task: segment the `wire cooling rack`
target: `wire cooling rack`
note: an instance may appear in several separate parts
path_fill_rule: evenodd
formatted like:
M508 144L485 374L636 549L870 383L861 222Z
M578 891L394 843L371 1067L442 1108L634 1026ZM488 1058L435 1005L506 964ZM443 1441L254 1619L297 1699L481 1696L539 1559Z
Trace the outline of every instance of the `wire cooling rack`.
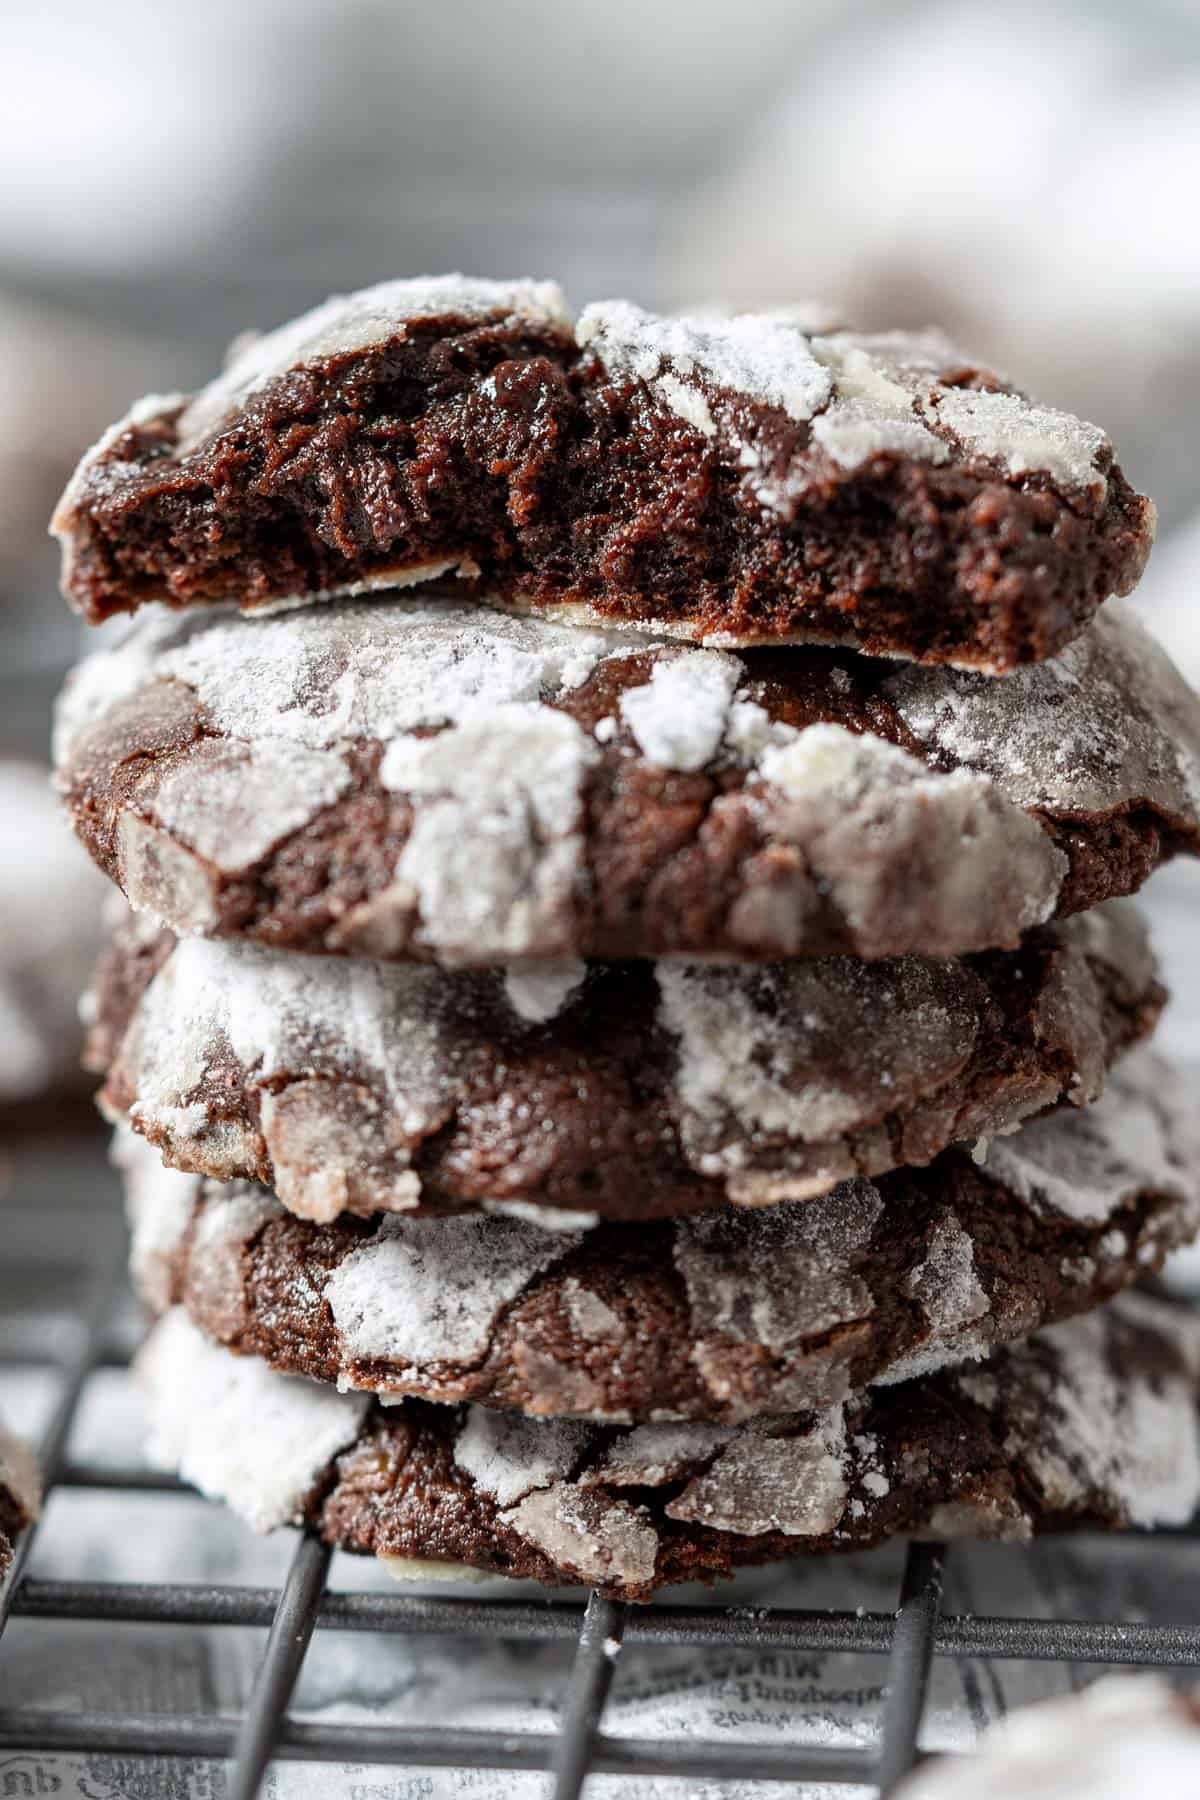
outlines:
M266 1646L241 1716L151 1712L58 1711L8 1704L0 1673L0 1753L36 1752L231 1760L228 1800L253 1800L271 1760L549 1772L555 1800L574 1800L591 1774L668 1777L686 1781L819 1782L876 1788L887 1796L916 1761L933 1657L1185 1667L1200 1665L1200 1625L947 1613L941 1604L947 1549L938 1543L913 1544L908 1551L894 1613L701 1606L624 1607L594 1593L584 1602L421 1597L327 1590L331 1553L312 1534L298 1534L282 1587L49 1580L28 1573L37 1527L23 1534L0 1594L0 1635L10 1617L124 1624L268 1628ZM622 1644L801 1653L857 1652L882 1658L886 1688L879 1739L869 1747L634 1738L609 1735L602 1728L617 1649ZM575 1645L557 1735L437 1726L313 1723L290 1717L289 1704L314 1632L324 1630ZM168 1494L184 1491L176 1480L141 1468L120 1469L72 1459L67 1452L81 1397L92 1374L127 1363L112 1323L126 1295L111 1231L101 1271L88 1273L86 1298L64 1343L42 1358L58 1379L58 1397L38 1448L47 1494L54 1488ZM12 1292L31 1292L51 1237L60 1263L65 1239L95 1247L100 1233L63 1229L61 1218L26 1207L6 1219L4 1282ZM31 1365L29 1350L0 1351L0 1364ZM1146 1555L1154 1555L1154 1533L1133 1538Z

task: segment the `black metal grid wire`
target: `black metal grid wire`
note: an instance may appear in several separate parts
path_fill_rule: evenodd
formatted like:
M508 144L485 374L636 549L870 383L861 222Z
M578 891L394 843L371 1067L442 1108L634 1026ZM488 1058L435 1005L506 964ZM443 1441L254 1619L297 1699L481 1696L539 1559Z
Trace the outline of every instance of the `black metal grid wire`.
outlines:
M241 1717L23 1709L7 1705L0 1684L0 1751L79 1752L231 1760L230 1800L253 1800L272 1759L546 1771L556 1800L575 1800L591 1774L874 1786L885 1797L914 1766L934 1656L1175 1667L1200 1666L1200 1625L947 1614L941 1609L946 1546L914 1543L908 1551L895 1613L680 1606L628 1608L593 1592L586 1602L446 1598L326 1591L331 1552L310 1533L300 1533L282 1587L44 1580L27 1573L37 1526L23 1533L0 1593L0 1635L10 1617L124 1623L267 1628L269 1638ZM620 1644L816 1653L857 1652L886 1658L886 1693L879 1743L873 1747L713 1742L615 1737L603 1731L604 1709ZM575 1645L557 1736L444 1726L312 1724L293 1719L287 1709L315 1629L410 1635L442 1635ZM109 1334L123 1279L111 1268L98 1278L71 1342L50 1364L61 1380L59 1397L38 1448L47 1493L56 1488L173 1493L188 1490L170 1475L70 1461L67 1451L78 1403L92 1373L126 1363ZM33 1357L0 1351L0 1362L30 1368ZM1155 1533L1134 1540L1153 1547Z

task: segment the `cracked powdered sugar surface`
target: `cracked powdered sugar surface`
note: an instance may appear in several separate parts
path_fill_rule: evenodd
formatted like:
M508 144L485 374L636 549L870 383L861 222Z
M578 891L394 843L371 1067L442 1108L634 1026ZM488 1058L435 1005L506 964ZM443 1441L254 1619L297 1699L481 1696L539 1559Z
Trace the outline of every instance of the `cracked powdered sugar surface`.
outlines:
M149 609L117 648L85 659L66 687L59 704L55 753L60 762L82 730L118 700L156 679L175 679L190 687L215 727L230 736L259 741L274 739L313 750L343 747L359 739L385 739L420 726L444 724L505 703L553 698L580 684L618 641L612 634L508 616L452 600L398 598L309 607L277 617L248 617L226 608L181 619L163 609Z
M1028 1122L1015 1137L992 1140L981 1167L1033 1207L1085 1223L1100 1223L1140 1193L1153 1189L1180 1198L1193 1198L1200 1169L1200 1134L1194 1121L1195 1106L1189 1083L1152 1052L1142 1048L1117 1065L1103 1094L1088 1108Z
M883 690L909 728L926 748L991 776L1004 793L1023 807L1044 807L1071 812L1100 812L1146 800L1170 814L1193 822L1200 811L1200 699L1189 690L1169 658L1119 602L1110 602L1074 643L1053 661L1015 671L999 681L963 672L910 665L885 681Z
M349 1254L328 1282L324 1293L346 1350L355 1357L387 1359L418 1366L435 1361L468 1361L484 1356L492 1329L501 1311L541 1273L582 1241L583 1233L548 1232L509 1218L464 1216L437 1220L384 1219L373 1238Z
M844 1181L829 1194L810 1201L778 1204L761 1211L705 1214L677 1223L672 1257L686 1286L692 1332L703 1335L716 1332L778 1351L807 1336L870 1314L874 1300L864 1281L847 1267L854 1252L866 1249L883 1208L882 1196L869 1181Z
M700 382L727 393L781 409L797 422L807 421L833 391L830 374L817 360L805 335L791 323L765 315L667 317L651 314L623 300L589 304L580 316L577 333L579 343L594 350L611 375L629 375L652 386L671 409L709 436L715 429Z
M573 719L542 704L516 703L494 707L430 739L395 738L379 771L385 787L423 799L396 867L398 906L411 894L424 939L449 959L477 961L482 953L501 959L572 944L575 887L583 863L583 783L600 750Z
M503 1506L510 1506L534 1490L547 1487L569 1475L583 1453L592 1431L586 1423L568 1419L531 1420L474 1405L467 1409L466 1421L455 1440L453 1455L455 1465L470 1475L476 1486Z
M385 1091L400 1129L416 1135L437 1116L449 1075L438 1026L439 979L434 971L419 967L379 965L363 960L294 956L234 943L182 938L143 996L136 1026L140 1115L153 1118L158 1111L186 1106L226 1044L258 1085L275 1076L297 1077L335 1073L377 1080Z
M663 962L656 964L660 1024L678 1041L677 1085L685 1144L707 1173L741 1165L746 1147L725 1143L732 1124L752 1139L763 1136L806 1142L821 1140L878 1118L910 1096L953 1077L970 1055L977 1028L968 977L960 966L903 958L870 966L833 958L756 970Z

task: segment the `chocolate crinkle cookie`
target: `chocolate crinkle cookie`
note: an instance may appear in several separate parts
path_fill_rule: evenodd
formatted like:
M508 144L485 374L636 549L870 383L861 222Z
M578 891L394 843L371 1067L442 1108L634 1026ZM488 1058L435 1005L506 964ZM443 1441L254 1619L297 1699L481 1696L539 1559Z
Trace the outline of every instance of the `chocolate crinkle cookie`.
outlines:
M945 1153L926 1169L844 1182L822 1198L669 1222L550 1231L521 1218L352 1219L321 1226L290 1216L264 1188L219 1184L165 1167L153 1147L124 1130L114 1152L123 1167L134 1240L134 1282L155 1312L179 1302L207 1336L279 1369L356 1390L630 1424L692 1418L731 1424L752 1416L834 1405L871 1383L894 1382L983 1355L1048 1323L1090 1308L1154 1270L1200 1227L1200 1133L1189 1083L1145 1049L1121 1063L1095 1106L1029 1122L1015 1136Z
M92 1003L91 1065L105 1073L101 1107L161 1148L168 1163L221 1180L244 1178L270 1186L290 1211L319 1221L350 1213L552 1209L557 1213L647 1220L735 1203L750 1206L822 1195L844 1178L927 1162L952 1143L1000 1134L1064 1100L1081 1107L1098 1096L1113 1058L1152 1028L1164 998L1140 918L1127 901L1034 932L1019 950L954 960L828 958L747 968L672 961L453 974L425 966L303 956L161 932L131 917L102 962Z
M670 1423L617 1427L404 1400L388 1408L212 1345L177 1308L164 1317L141 1354L139 1367L152 1415L152 1456L262 1529L308 1521L331 1545L380 1557L396 1575L428 1574L431 1565L595 1587L615 1597L641 1602L671 1582L724 1576L739 1564L866 1548L899 1534L1014 1539L1071 1528L1184 1523L1200 1501L1200 1318L1188 1311L1128 1294L1107 1307L995 1352L987 1365L938 1372L823 1408L733 1425Z
M0 1421L0 1580L5 1575L11 1562L14 1542L19 1533L37 1518L41 1499L41 1480L34 1457L22 1441L15 1437Z
M1109 594L1129 592L1141 574L1153 536L1154 507L1131 489L1098 427L1032 402L935 333L811 331L800 312L662 318L619 300L588 306L575 325L554 284L448 277L392 282L328 303L277 331L237 343L223 375L199 393L145 398L86 455L55 513L67 595L92 622L157 598L177 607L231 599L249 608L454 574L505 607L657 628L702 642L817 641L1000 672L1061 650Z
M988 1728L970 1754L929 1759L897 1789L897 1800L997 1800L997 1795L1038 1796L1043 1800L1130 1800L1141 1792L1160 1800L1188 1800L1200 1791L1200 1689L1180 1693L1161 1675L1107 1675L1083 1690L1015 1710Z
M69 681L58 707L58 780L81 840L134 905L184 933L457 967L516 961L682 954L766 961L815 954L942 956L1014 945L1031 926L1133 891L1167 855L1200 847L1200 701L1129 613L1111 606L1058 659L999 681L957 671L873 662L841 650L706 651L503 616L449 599L365 601L255 620L221 610L141 620L121 646L90 657Z

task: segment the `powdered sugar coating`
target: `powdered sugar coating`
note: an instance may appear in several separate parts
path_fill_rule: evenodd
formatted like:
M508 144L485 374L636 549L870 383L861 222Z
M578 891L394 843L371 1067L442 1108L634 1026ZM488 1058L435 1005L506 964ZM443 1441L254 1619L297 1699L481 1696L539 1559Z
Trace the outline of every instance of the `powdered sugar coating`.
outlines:
M642 752L653 764L685 771L698 770L714 759L723 739L731 701L743 673L743 664L731 655L701 650L663 656L653 667L648 685L625 690L620 697L620 714L632 730Z
M1068 862L1033 819L1009 804L989 780L963 769L935 775L915 756L883 739L821 722L784 738L781 733L761 752L756 770L765 785L758 803L772 841L799 846L820 890L831 897L865 952L896 937L898 916L908 911L900 934L916 942L921 934L946 942L964 941L965 919L974 920L980 945L996 941L1000 918L1018 920L1024 932L1053 913ZM737 925L750 946L763 924L760 903L743 905ZM777 935L781 924L770 919L769 928Z
M157 1466L173 1470L208 1496L226 1501L259 1532L299 1521L305 1501L332 1458L355 1439L366 1415L367 1399L274 1372L254 1359L238 1358L210 1344L177 1308L161 1320L137 1359L136 1374L147 1400L151 1430L148 1455Z
M1103 464L1112 447L1100 428L1055 409L1034 405L1019 394L947 385L946 379L972 362L939 332L832 333L807 336L798 323L770 313L675 318L650 314L619 300L586 307L576 328L579 342L595 351L611 375L640 381L671 410L707 438L715 439L723 425L742 447L748 468L756 459L729 408L738 400L778 411L797 424L811 423L813 440L832 461L849 472L882 453L939 465L956 456L992 461L1011 479L1038 472L1065 489L1102 501L1108 486ZM763 499L771 505L778 477L759 476ZM783 478L783 488L804 482L803 470Z
M115 1129L110 1158L122 1174L131 1243L130 1272L139 1296L157 1312L166 1311L171 1297L170 1261L184 1240L203 1186L203 1177L167 1167L153 1146L135 1134L124 1122Z
M715 429L710 410L712 395L730 398L744 397L780 409L796 422L805 422L829 398L832 383L802 331L785 319L764 315L670 317L651 314L623 300L590 304L580 315L576 333L579 343L595 352L611 375L628 376L653 387L671 409L709 436Z
M1196 1203L1195 1177L1200 1163L1200 1133L1189 1082L1151 1050L1136 1050L1113 1070L1107 1090L1087 1110L1030 1122L1016 1137L993 1140L982 1164L987 1172L1033 1207L1085 1222L1103 1222L1139 1191L1156 1190Z
M352 778L344 759L332 751L274 742L246 743L216 739L200 744L185 770L170 770L153 786L153 815L163 827L226 873L236 873L260 859L277 843L312 820L346 791Z
M878 1190L868 1181L847 1181L822 1198L749 1212L714 1213L676 1224L673 1258L686 1287L692 1330L699 1335L716 1334L782 1351L798 1340L871 1313L875 1300L863 1280L849 1268L855 1254L868 1244L884 1205Z
M571 318L561 291L556 282L524 280L501 281L453 274L387 281L346 296L334 296L304 315L265 335L247 334L232 345L224 373L193 399L179 422L182 447L194 446L270 382L292 370L403 338L414 323L445 317L479 320L515 316L570 331Z
M814 340L814 352L833 372L836 387L834 400L813 423L814 439L839 467L852 470L879 453L916 457L934 464L946 461L951 451L918 416L917 401L935 369L953 357L953 349L941 336L897 333L866 336L845 332Z
M907 1292L920 1303L936 1338L944 1340L978 1320L990 1310L990 1301L975 1272L972 1240L951 1213L938 1223L924 1261L910 1272L906 1282Z
M555 1562L592 1582L636 1584L653 1581L658 1549L658 1534L643 1510L564 1482L529 1494L515 1507L501 1515L504 1522Z
M1129 943L1120 972L1096 952L1097 921L1060 923L1011 962L823 959L750 967L664 961L634 970L598 964L556 1017L536 1029L510 1009L502 972L450 975L431 966L302 956L224 941L162 938L151 948L123 935L104 967L92 1055L109 1071L103 1102L184 1168L268 1182L299 1216L329 1220L340 1212L481 1210L510 1213L522 1203L604 1217L661 1216L733 1202L754 1205L815 1197L850 1175L926 1163L956 1139L1010 1132L1025 1118L1065 1099L1080 1106L1100 1090L1108 1064L1152 1021L1160 998L1136 913L1119 908L1108 929ZM426 1196L419 1169L435 1171ZM628 1159L640 1179L621 1180Z
M1051 1506L1064 1510L1083 1503L1100 1488L1132 1524L1183 1524L1192 1516L1200 1491L1200 1428L1196 1408L1196 1382L1200 1372L1200 1316L1181 1309L1167 1311L1135 1294L1127 1294L1109 1310L1090 1314L1040 1333L1038 1355L1019 1347L1009 1353L1001 1373L1010 1379L1012 1365L1020 1365L1025 1389L1010 1431L1013 1450L1025 1456ZM1167 1336L1183 1368L1171 1374L1132 1377L1119 1373L1109 1355L1110 1335L1135 1328L1142 1319ZM960 1385L970 1395L973 1377L963 1376Z
M925 413L951 432L970 452L996 460L1013 476L1040 471L1067 489L1081 490L1103 499L1108 484L1097 460L1109 446L1106 434L1094 425L1059 410L1032 405L1017 394L945 388L926 404Z
M1108 814L1149 805L1188 841L1200 842L1200 704L1134 626L1108 613L1058 663L999 682L917 669L885 677L836 663L826 669L831 717L796 727L790 689L811 710L807 661L765 682L756 658L572 630L442 601L389 600L259 620L216 611L182 623L149 615L120 650L87 661L63 694L59 723L60 775L82 837L134 904L178 929L391 959L428 956L449 965L684 952L773 960L844 949L871 960L907 951L936 956L1009 945L1060 907L1077 907L1074 876L1119 885L1130 873L1104 829ZM689 880L710 896L699 943L688 939ZM1043 810L1081 827L1056 843ZM664 781L660 770L700 776L693 790ZM925 754L889 740L911 729Z
M1120 1187L1120 1229L1097 1217L1085 1164L1077 1199L1070 1188L1075 1117L1063 1110L1027 1124L1011 1143L1034 1139L1051 1165L1055 1138L1064 1146L1061 1209L990 1170L984 1183L961 1152L930 1168L881 1181L849 1180L822 1197L751 1210L727 1208L650 1230L546 1232L530 1221L388 1221L366 1241L357 1230L323 1234L314 1261L291 1226L243 1260L229 1299L210 1282L211 1245L235 1243L243 1233L238 1187L208 1185L198 1206L201 1239L165 1269L164 1307L179 1292L197 1324L225 1342L247 1342L280 1365L384 1395L407 1392L442 1401L479 1400L543 1417L559 1411L597 1419L658 1421L613 1445L631 1466L674 1467L692 1439L665 1421L685 1416L728 1420L838 1403L867 1384L891 1384L984 1354L1087 1298L1065 1288L1058 1265L1064 1216L1091 1233L1080 1277L1103 1295L1131 1282L1200 1226L1200 1145L1186 1084L1148 1053L1135 1052L1120 1068L1121 1110L1160 1104L1175 1190L1148 1168ZM316 1361L295 1360L315 1305L328 1312L333 1338ZM278 1301L296 1283L296 1307Z
M484 1355L498 1313L541 1272L566 1255L583 1234L549 1233L511 1219L467 1216L435 1221L384 1219L371 1239L342 1263L326 1287L326 1299L347 1352L354 1357L385 1358L402 1366L444 1361L468 1362Z
M332 1216L344 1208L362 1155L353 1130L338 1132L335 1101L325 1117L323 1089L333 1082L376 1084L388 1107L387 1137L396 1167L404 1169L406 1144L417 1140L441 1115L448 1072L440 1046L435 973L422 968L275 955L250 946L183 939L143 996L131 1051L139 1073L139 1096L130 1113L135 1126L169 1131L177 1156L185 1155L188 1138L206 1132L210 1146L221 1138L219 1066L232 1053L248 1085L260 1095L261 1132L273 1154L279 1198L308 1217ZM227 1166L209 1171L229 1177L248 1172L245 1140L237 1133L230 1139ZM404 1182L377 1197L384 1207L405 1194ZM316 1111L306 1105L305 1080L316 1085L308 1092ZM270 1085L274 1076L287 1079L283 1090Z
M379 904L401 916L407 902L415 916L413 935L436 948L446 963L568 952L572 945L573 897L583 858L583 782L599 751L573 719L542 704L515 703L494 708L428 739L396 738L385 756L379 773L386 788L425 799L398 862L396 887L383 895Z
M776 1437L754 1425L741 1428L703 1473L694 1477L666 1509L669 1517L750 1536L772 1531L800 1537L822 1536L835 1530L843 1517L848 1491L846 1415L840 1405L827 1410L800 1434Z
M580 958L567 958L556 961L535 961L511 966L505 973L505 996L517 1017L532 1023L543 1023L555 1017L586 979L587 966Z
M1054 660L996 681L965 673L908 666L885 682L883 689L910 730L932 754L988 775L1007 797L1023 807L1070 813L1100 812L1150 802L1175 819L1194 818L1200 802L1200 699L1184 684L1167 655L1125 607L1113 601L1072 645Z
M342 748L360 739L386 740L421 726L452 723L496 706L555 698L582 682L613 645L612 635L495 613L446 598L305 608L274 617L246 617L224 608L182 619L163 611L148 611L117 648L85 659L65 688L57 710L56 757L61 762L84 729L118 700L155 680L177 680L192 690L214 729L248 741L274 740L312 750Z
M511 1506L535 1489L544 1488L570 1475L591 1436L585 1423L569 1420L534 1421L479 1407L469 1407L464 1424L454 1443L454 1463L471 1477L476 1486L502 1506Z
M749 1163L748 1145L772 1141L820 1141L877 1121L905 1099L951 1079L970 1057L977 1026L972 1005L959 983L942 966L908 959L873 966L832 959L816 967L796 962L753 971L682 963L657 965L661 1024L678 1042L677 1086L682 1138L697 1166L707 1172L734 1172Z

